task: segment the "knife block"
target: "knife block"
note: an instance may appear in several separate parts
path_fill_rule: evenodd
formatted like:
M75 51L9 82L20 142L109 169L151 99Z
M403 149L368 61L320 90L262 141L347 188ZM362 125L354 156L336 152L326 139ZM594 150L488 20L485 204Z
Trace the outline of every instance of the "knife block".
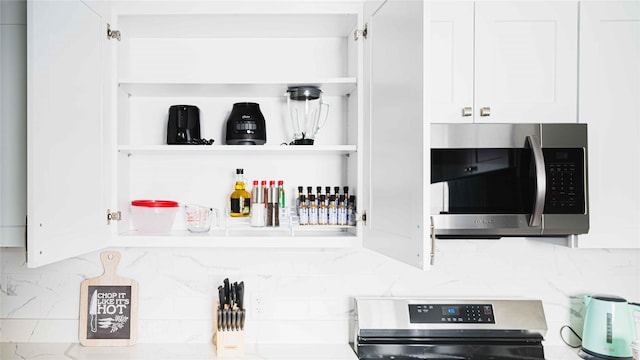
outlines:
M218 301L214 313L214 324L215 332L213 341L216 347L216 353L217 357L242 357L245 353L245 337L244 330L224 330L218 328L218 312L220 305Z

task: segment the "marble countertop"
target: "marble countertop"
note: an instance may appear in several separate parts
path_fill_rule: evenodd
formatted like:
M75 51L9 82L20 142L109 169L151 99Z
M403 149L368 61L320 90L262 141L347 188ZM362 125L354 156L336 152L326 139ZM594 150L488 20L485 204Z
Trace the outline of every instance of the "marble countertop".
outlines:
M216 359L215 345L205 343L171 344L155 344L149 343L139 344L129 347L85 347L77 343L0 343L0 360L55 360L63 359L84 360L93 359L108 360L112 359L149 360L178 359L187 360ZM354 360L358 359L349 344L252 344L247 346L246 353L243 359L248 360L289 360L298 359L321 360ZM546 346L545 351L546 360L578 360L577 350L559 346Z

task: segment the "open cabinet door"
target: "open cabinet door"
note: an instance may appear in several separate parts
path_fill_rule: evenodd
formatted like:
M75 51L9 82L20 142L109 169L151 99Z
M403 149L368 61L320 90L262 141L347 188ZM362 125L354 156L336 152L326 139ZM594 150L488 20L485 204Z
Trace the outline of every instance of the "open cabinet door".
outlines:
M105 247L110 234L106 216L107 184L105 142L105 115L103 66L106 53L106 24L101 15L81 1L35 1L27 3L27 211L28 215L27 236L28 267L37 267Z
M428 124L425 116L424 57L424 1L388 0L380 6L376 6L365 19L368 24L368 35L364 41L365 65L365 100L364 159L365 206L367 212L363 241L365 247L413 266L423 269L428 268L431 245L429 238L428 196L429 182L429 145Z

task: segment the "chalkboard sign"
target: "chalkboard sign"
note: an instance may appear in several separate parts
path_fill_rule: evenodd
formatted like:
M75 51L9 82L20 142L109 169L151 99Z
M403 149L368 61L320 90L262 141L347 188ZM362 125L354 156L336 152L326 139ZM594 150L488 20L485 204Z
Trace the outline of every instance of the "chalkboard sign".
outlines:
M136 281L117 276L116 268L121 256L118 252L102 252L101 259L105 270L102 276L83 281L81 288L80 317L79 336L81 344L87 346L127 346L135 343L137 336L137 305L138 287Z
M130 339L131 299L131 286L88 286L89 301L87 335L87 339Z

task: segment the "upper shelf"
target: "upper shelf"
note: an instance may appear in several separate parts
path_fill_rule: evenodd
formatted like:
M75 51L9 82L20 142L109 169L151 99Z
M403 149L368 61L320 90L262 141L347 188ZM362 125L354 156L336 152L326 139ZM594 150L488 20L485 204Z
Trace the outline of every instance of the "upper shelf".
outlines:
M261 37L298 37L346 37L352 35L357 25L357 14L309 14L291 13L287 14L269 13L260 14L256 13L225 13L217 14L195 13L193 14L166 14L124 15L120 16L118 25L122 31L123 37L134 38L195 38L210 37L224 38ZM185 12L184 5L181 10Z
M188 152L213 153L238 154L246 156L247 153L268 155L269 154L289 154L294 155L317 154L324 154L328 155L332 154L345 155L357 152L356 145L347 145L325 146L316 145L304 146L288 146L266 145L249 146L227 145L219 145L215 144L210 146L198 145L122 145L118 147L118 151L123 151L127 153L141 153L158 154Z
M308 79L311 81L244 81L200 82L162 81L142 81L125 79L119 82L119 88L130 96L165 97L198 97L211 96L215 97L260 96L281 96L285 94L288 87L297 86L318 86L326 96L342 96L350 94L356 89L357 81L355 77L345 77L343 78L319 79Z

